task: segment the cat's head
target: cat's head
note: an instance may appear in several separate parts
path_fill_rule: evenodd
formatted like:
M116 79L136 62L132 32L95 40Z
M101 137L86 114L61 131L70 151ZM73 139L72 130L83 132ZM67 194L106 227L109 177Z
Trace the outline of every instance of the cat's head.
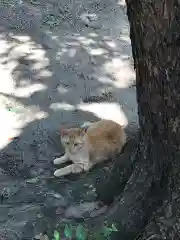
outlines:
M70 128L68 129L62 129L61 132L61 140L62 144L66 151L72 154L76 154L77 153L84 147L85 143L85 137L87 128Z

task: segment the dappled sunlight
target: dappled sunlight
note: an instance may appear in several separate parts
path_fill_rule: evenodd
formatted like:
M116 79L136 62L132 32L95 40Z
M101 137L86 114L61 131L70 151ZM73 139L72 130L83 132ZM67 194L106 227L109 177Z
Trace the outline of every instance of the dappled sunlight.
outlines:
M31 42L32 41L30 36L28 35L16 35L12 33L10 33L9 36L15 40L18 40L16 41L20 43L24 43Z
M11 104L12 100L11 97L4 97L0 95L0 117L1 115L0 122L0 130L1 134L0 139L0 150L7 146L9 144L17 137L21 135L24 128L28 126L28 124L37 120L41 120L46 118L48 117L48 113L41 111L38 106L34 107L30 109L26 108L21 102L13 99L13 105Z
M47 68L49 65L49 59L45 56L45 52L41 46L33 41L28 35L17 35L9 32L9 38L5 39L3 35L0 36L0 43L2 47L0 50L1 59L0 57L1 82L3 79L3 84L0 84L0 94L10 94L9 97L4 98L3 102L1 97L0 107L1 117L0 121L1 125L0 149L2 149L13 141L14 137L21 135L23 129L29 124L34 121L43 119L48 117L48 113L40 109L37 102L36 106L27 107L26 104L22 103L20 99L30 98L36 93L48 90L46 85L40 82L32 82L32 75L26 76L26 72L22 73L22 68L29 68L28 71L32 68L33 73L36 73L36 79L40 79L50 77L53 75ZM16 104L11 98L16 97ZM11 108L6 106L11 105ZM28 64L31 63L31 66Z
M15 96L20 97L31 97L32 94L36 92L43 91L45 91L47 88L47 86L43 84L39 83L35 83L37 84L31 84L30 86L18 87L17 86Z
M121 35L118 37L123 41L119 42L115 36L100 36L95 33L81 34L67 35L63 38L65 42L62 41L60 44L59 50L56 54L56 59L68 65L73 64L78 69L81 65L84 68L88 67L91 71L88 75L105 85L107 84L115 87L122 88L126 88L132 85L135 79L135 75L132 63L132 61L129 57L129 51L128 49L130 45L129 32L128 24L122 28L121 26ZM72 62L74 58L77 61ZM103 88L103 84L101 87Z
M124 113L124 112L121 108L121 107L118 103L114 103L115 102L111 103L101 103L83 104L79 104L77 107L78 109L89 112L93 113L96 116L101 119L105 119L112 120L116 122L121 124L122 125L127 126L128 122L128 120Z
M63 86L58 86L57 89L60 94L68 94L68 89Z
M17 83L21 85L21 80L23 81L25 79L21 79L21 69L18 68L25 66L26 68L31 62L31 68L33 72L36 72L36 77L38 78L44 77L48 77L52 76L52 72L47 69L47 66L49 66L49 60L45 55L46 53L42 47L42 46L34 42L29 36L22 35L18 35L11 33L7 36L9 36L6 41L3 36L0 39L0 43L2 47L0 51L1 58L0 59L0 63L4 65L3 66L1 65L2 68L8 71L8 73L12 75L11 77L15 77L15 82L13 86L10 87L12 88L16 86L16 90L18 90L18 88ZM1 89L4 86L0 85L0 91L3 92ZM11 89L10 91L15 91L15 89Z
M63 103L52 103L50 106L50 108L54 110L54 111L61 110L65 110L68 111L66 110L72 111L70 110L75 110L75 107L72 105L65 103L61 102Z
M118 0L118 5L124 7L126 6L126 1L124 0Z
M23 127L23 126L19 124L17 117L18 119L18 117L5 109L1 108L0 109L0 116L1 114L0 121L0 130L1 134L0 139L0 150L2 149L11 142L11 138L12 138L21 134L21 132L20 128Z
M106 50L102 48L98 48L94 49L88 49L89 54L93 56L95 56L104 55L108 53L107 50Z
M112 49L116 50L117 46L115 42L116 41L111 40L107 40L106 42L107 46L111 48Z
M2 65L0 64L1 80L1 82L3 81L3 85L2 82L0 85L0 93L3 93L1 92L9 94L13 93L13 91L15 88L15 84L12 76L10 71Z
M89 18L96 18L92 21L100 21L101 25L101 29L85 28L81 31L76 31L73 29L64 29L60 27L54 31L50 28L45 29L42 36L36 37L27 33L19 34L10 31L6 34L0 33L0 43L2 47L0 50L0 70L4 80L0 87L0 92L5 94L15 102L12 106L17 105L21 106L22 110L21 114L15 113L8 126L10 130L17 128L19 132L34 121L47 119L48 124L54 126L58 123L62 122L83 121L83 115L76 117L76 111L90 113L87 120L91 120L95 117L102 119L111 119L125 125L132 120L137 111L135 104L135 91L131 99L132 91L128 89L133 83L135 79L135 75L131 61L131 49L129 35L129 27L126 18L122 17L121 9L115 7L117 11L111 12L110 16L99 12L87 15L80 14L80 19L89 25L90 21ZM113 102L85 103L83 99L93 96L100 96L107 92L113 96ZM64 113L65 119L61 119L62 113ZM4 115L4 120L11 115ZM126 91L126 94L120 91Z
M123 35L119 37L121 38L119 39L123 39L122 40L127 42L127 43L131 44L131 42L129 36L130 35Z
M0 114L2 114L0 120L0 129L1 133L0 140L0 150L2 150L4 148L9 144L16 138L22 134L24 128L25 128L32 122L38 119L39 121L48 117L48 114L40 111L37 112L36 115L29 117L24 114L24 115L19 116L17 115L7 114L7 112L0 109Z
M133 70L131 64L130 66L130 61L125 61L120 58L114 58L110 61L106 62L102 68L102 72L103 71L112 76L113 76L111 83L115 87L122 88L126 88L132 85L133 82L135 78L135 73Z
M30 115L28 115L28 111L26 109L26 112L18 114L19 113L14 113L8 110L9 109L0 108L0 116L1 114L0 123L0 130L1 134L0 139L0 150L1 150L13 141L13 139L21 135L21 134L23 130L29 123L34 121L38 119L43 119L48 117L47 113L45 113L41 111L32 111Z
M78 41L84 46L88 46L92 44L96 44L96 40L88 37L83 36L79 36L75 38L78 40L76 41Z
M49 32L51 39L55 44L56 50L52 56L47 54L43 47L28 36L11 34L11 41L6 41L0 38L5 47L1 52L2 73L4 73L4 79L6 79L0 87L1 93L7 93L14 97L23 110L21 114L14 114L7 126L7 133L17 135L21 134L21 129L25 128L33 121L50 118L53 123L56 113L69 112L74 112L77 110L90 113L100 119L110 119L126 126L128 123L128 108L124 109L123 105L129 95L117 96L115 90L129 88L134 80L135 76L130 60L128 59L129 55L124 51L126 45L129 45L129 40L127 34L127 26L121 29L124 34L120 36L121 44L114 35L110 36L103 35L101 36L94 32L70 34L66 34L60 37L54 33ZM116 94L115 102L108 103L83 103L83 98L89 95L101 95L107 91L113 95ZM55 58L57 69L67 66L63 74L54 73L52 69L52 59ZM1 144L2 148L9 143L4 133L1 138ZM10 116L5 115L3 121ZM71 119L66 120L71 122Z

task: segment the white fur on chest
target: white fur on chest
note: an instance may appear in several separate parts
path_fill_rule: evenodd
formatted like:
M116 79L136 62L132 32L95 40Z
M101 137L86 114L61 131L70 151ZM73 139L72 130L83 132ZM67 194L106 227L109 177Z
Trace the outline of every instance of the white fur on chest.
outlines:
M89 151L87 146L84 146L83 149L82 149L78 152L74 154L72 154L68 152L67 153L69 158L73 163L78 164L80 163L81 165L81 163L86 164L89 162Z

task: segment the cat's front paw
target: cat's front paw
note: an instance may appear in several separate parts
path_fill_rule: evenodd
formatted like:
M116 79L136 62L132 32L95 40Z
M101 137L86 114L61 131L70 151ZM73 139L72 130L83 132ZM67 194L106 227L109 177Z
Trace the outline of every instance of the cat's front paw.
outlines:
M54 176L57 177L63 176L62 171L58 169L58 171L57 169L54 173Z
M54 164L60 164L65 163L68 159L67 155L65 155L59 158L54 159L54 162L53 160Z
M60 163L61 159L59 158L56 158L56 160L55 158L53 162L55 165Z
M72 166L74 165L70 165L63 168L59 169L58 169L54 172L54 176L58 177L68 175L71 173L72 173Z

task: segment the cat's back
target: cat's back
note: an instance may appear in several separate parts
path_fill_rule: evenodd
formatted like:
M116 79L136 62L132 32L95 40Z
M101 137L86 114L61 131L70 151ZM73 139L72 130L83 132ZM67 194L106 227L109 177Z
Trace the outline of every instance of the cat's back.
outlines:
M102 154L104 153L106 155L113 153L120 152L122 148L126 142L126 135L122 126L119 124L111 120L101 120L99 121L94 123L90 125L87 131L87 134L88 140L92 148L92 151L99 152Z
M120 139L125 136L124 129L121 125L111 120L100 120L100 121L93 123L90 125L87 131L87 133L89 140L97 140L106 139L106 140L111 138L112 139Z

